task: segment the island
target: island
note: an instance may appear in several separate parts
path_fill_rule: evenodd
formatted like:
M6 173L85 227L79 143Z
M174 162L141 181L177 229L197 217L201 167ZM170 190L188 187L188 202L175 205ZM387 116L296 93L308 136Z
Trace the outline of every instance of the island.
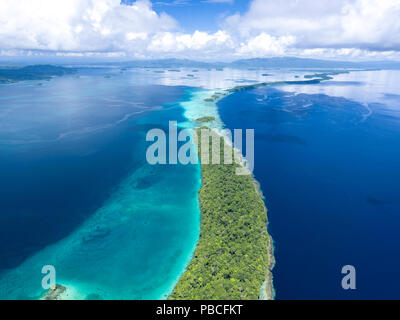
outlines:
M216 118L212 116L206 116L196 119L196 122L203 123L211 122L216 120Z
M4 68L0 68L0 84L5 84L14 83L19 81L32 80L48 80L54 77L63 75L67 74L71 74L76 72L76 70L72 68L67 68L58 66L46 65L36 65L32 66L28 66L16 68L14 67Z
M223 95L222 93L217 92L215 93L210 97L204 99L204 102L215 102L219 100Z
M201 164L202 186L199 192L199 198L201 214L201 228L199 240L193 257L186 270L179 280L172 293L169 297L170 300L234 300L273 299L273 292L271 271L274 264L272 239L267 231L267 211L258 185L251 174L247 175L237 175L236 170L240 165L233 160L233 164ZM218 135L221 144L220 151L222 160L225 148L231 148L222 137L212 130L206 127L201 127L196 130L200 142L202 129L210 130L210 135ZM210 137L209 150L211 156L213 146ZM198 150L201 155L201 146L199 142Z
M308 80L294 80L280 81L264 82L246 85L237 86L229 89L226 91L231 94L236 92L255 89L266 86L271 86L294 85L318 84L322 83L320 82L331 80L333 79L332 75L337 75L341 74L348 73L347 71L334 71L336 72L316 73L318 74L306 75L303 77ZM208 97L210 103L214 99L209 98ZM299 78L296 75L295 78Z
M57 284L48 290L41 298L41 300L63 300L63 295L66 293L67 289L65 286Z

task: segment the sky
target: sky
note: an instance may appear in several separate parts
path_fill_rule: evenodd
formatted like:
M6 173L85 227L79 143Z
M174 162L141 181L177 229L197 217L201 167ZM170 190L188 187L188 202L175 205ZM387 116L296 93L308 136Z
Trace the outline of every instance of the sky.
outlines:
M372 60L400 60L400 0L206 0L35 0L0 0L0 57L29 56L92 57L108 59L143 59L182 58L209 61L228 61L245 58L259 58L281 56L291 56L359 61Z
M198 30L210 32L218 32L221 23L225 17L238 13L243 13L248 9L250 1L248 0L216 0L212 1L192 0L156 0L152 2L154 11L158 13L164 12L173 17L179 22L179 26L181 31L192 33ZM133 0L122 0L122 3L133 3Z

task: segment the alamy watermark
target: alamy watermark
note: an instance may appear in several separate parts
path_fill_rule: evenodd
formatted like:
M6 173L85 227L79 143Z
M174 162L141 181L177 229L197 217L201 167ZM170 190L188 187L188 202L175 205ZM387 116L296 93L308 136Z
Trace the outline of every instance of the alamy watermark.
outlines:
M344 265L342 269L342 274L346 274L345 275L342 280L341 284L343 289L346 290L356 290L356 270L354 266L350 265Z
M41 284L43 289L47 290L52 289L53 291L56 287L56 270L54 266L52 265L45 265L44 267L43 265L41 272L46 275L42 278L42 280Z
M196 130L190 129L183 129L178 134L178 126L176 121L170 121L168 135L163 129L153 129L149 131L146 136L146 141L153 142L148 148L146 154L146 159L149 164L154 165L158 164L165 165L175 165L179 163L184 165L191 164L198 164L200 158L202 164L232 164L234 161L240 165L236 170L236 174L241 175L251 174L254 169L254 129L249 129L245 130L245 144L246 148L245 157L243 154L243 129L234 129L232 135L232 131L227 129L217 131L207 128L201 128L200 141ZM228 147L224 148L223 156L221 153L221 139L223 139ZM199 155L197 151L197 147L200 143L201 154ZM178 142L186 142L180 146L178 151ZM211 144L211 162L210 159L210 142Z

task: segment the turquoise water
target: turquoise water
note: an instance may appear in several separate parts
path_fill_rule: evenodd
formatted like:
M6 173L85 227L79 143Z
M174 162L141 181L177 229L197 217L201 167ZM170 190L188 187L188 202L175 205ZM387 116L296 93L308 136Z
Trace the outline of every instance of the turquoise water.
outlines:
M38 299L45 291L41 286L43 265L55 265L58 283L67 286L68 299L162 299L167 297L192 255L198 238L200 219L197 192L200 187L200 170L198 165L150 166L145 159L146 148L151 144L144 140L148 130L154 128L167 128L170 120L185 122L184 111L179 102L189 99L191 92L188 88L159 86L133 83L130 78L112 73L113 79L105 78L103 70L88 70L80 72L80 77L61 77L36 87L29 82L0 87L0 170L2 174L0 204L1 211L0 282L0 299Z

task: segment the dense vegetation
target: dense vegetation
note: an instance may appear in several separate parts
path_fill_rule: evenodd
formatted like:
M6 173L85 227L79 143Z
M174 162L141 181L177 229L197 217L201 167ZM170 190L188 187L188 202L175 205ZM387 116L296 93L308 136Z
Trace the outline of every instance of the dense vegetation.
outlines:
M193 258L186 271L180 279L169 299L177 299L201 300L212 299L221 300L232 299L259 299L262 285L266 278L269 271L269 253L272 245L267 230L267 218L265 205L255 186L254 181L251 175L237 175L235 170L239 165L234 163L230 164L206 165L202 163L202 187L199 193L201 216L201 229L200 238ZM224 148L230 147L221 138L221 159L223 159ZM211 155L212 146L211 141L209 146ZM200 128L197 131L200 138ZM201 149L199 145L199 154L201 154Z
M49 79L56 76L61 76L61 75L74 73L76 71L73 69L48 65L35 65L33 66L28 66L20 68L0 68L0 84L11 83L19 81L30 80L44 80Z
M196 119L196 122L203 123L205 123L215 121L215 117L211 116L206 116Z

